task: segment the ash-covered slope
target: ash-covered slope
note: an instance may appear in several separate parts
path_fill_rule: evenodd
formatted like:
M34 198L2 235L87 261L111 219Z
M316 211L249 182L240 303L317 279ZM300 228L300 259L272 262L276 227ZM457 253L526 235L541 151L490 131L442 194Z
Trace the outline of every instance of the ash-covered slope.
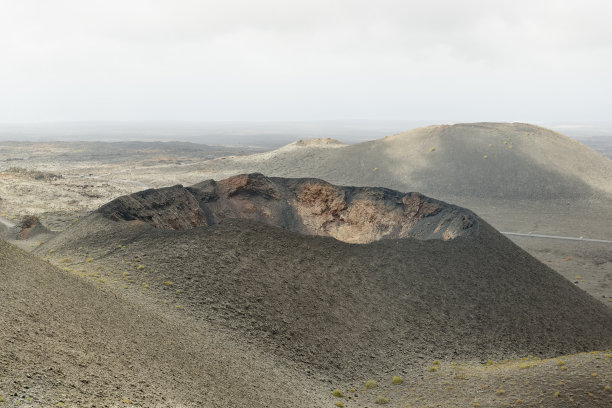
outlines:
M22 406L33 407L65 406L70 407L117 406L170 407L228 407L232 406L285 407L301 400L305 406L324 407L328 392L298 371L256 350L224 332L209 326L195 324L143 300L137 301L99 286L97 281L87 281L60 269L0 240L0 405L8 407Z
M382 186L403 191L419 191L427 195L447 200L464 202L490 199L526 200L609 198L612 193L612 161L587 147L559 133L533 125L514 123L475 123L424 127L382 139L333 149L320 147L282 148L274 152L244 157L233 157L208 161L206 166L222 177L243 172L261 172L270 176L291 177L315 177L339 184L362 186Z
M151 189L116 199L100 208L98 212L113 220L140 220L159 228L177 230L218 224L229 218L250 219L304 234L330 236L345 242L366 243L384 239L415 237L421 239L449 239L476 234L478 226L474 214L467 210L414 193L404 193L382 188L367 188L335 186L321 180L270 178L257 173L236 176L217 182L210 180L185 188L179 185L161 189Z
M500 359L529 355L549 356L612 347L612 312L551 269L543 265L470 212L435 201L427 201L469 217L473 225L453 239L382 239L366 244L352 244L324 236L299 234L300 226L268 222L288 212L272 210L266 219L266 209L276 209L273 198L281 187L302 186L311 181L267 179L259 175L241 177L216 184L209 182L186 190L194 197L219 195L216 201L194 200L207 205L184 208L179 205L158 206L155 217L150 213L153 206L142 201L155 192L142 193L132 200L120 200L94 213L37 250L43 255L54 249L54 256L69 256L85 270L99 264L108 280L131 282L184 307L186 312L197 319L221 323L279 356L289 358L339 378L358 378L383 372L396 372L429 359ZM335 191L369 191L372 208L386 208L388 197L401 201L402 193L376 189L380 202L375 201L372 190L354 190L337 187ZM193 212L198 217L188 217L187 228L178 230L165 221ZM193 226L191 220L208 220L210 215L226 214L225 219L210 226ZM164 192L167 203L186 193L184 188L175 187ZM319 217L334 217L334 205L320 207ZM248 179L259 183L257 188L235 189ZM240 193L235 196L220 194L230 186ZM85 248L89 262L78 248ZM291 221L296 213L288 211Z

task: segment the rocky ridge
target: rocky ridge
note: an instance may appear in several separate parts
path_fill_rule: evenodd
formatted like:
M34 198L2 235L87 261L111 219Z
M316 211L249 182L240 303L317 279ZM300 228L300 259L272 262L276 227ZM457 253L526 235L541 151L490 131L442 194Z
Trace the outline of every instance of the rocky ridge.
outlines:
M467 210L426 197L418 193L404 193L382 188L336 186L318 179L294 179L270 178L258 173L234 176L220 181L208 180L189 187L179 185L158 189L151 189L118 198L100 208L98 212L113 220L139 220L157 228L179 230L218 224L229 218L249 219L308 235L330 236L344 242L364 244L383 239L410 238L450 240L460 236L471 236L478 232L478 223L474 214Z

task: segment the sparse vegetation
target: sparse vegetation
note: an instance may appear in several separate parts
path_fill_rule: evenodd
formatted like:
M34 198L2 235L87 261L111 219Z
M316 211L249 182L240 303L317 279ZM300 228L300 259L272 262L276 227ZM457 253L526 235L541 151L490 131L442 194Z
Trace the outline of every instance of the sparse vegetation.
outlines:
M400 376L394 376L392 379L392 383L396 385L399 385L403 383L403 378Z
M340 398L344 397L344 393L340 390L339 389L335 389L334 391L333 389L332 395L335 397Z
M375 404L381 404L379 405L387 404L389 403L389 399L383 396L378 396L374 401Z
M30 170L25 168L12 166L8 168L6 172L20 175L25 176L31 178L35 180L46 181L50 181L57 180L62 178L62 176L57 174L42 171L34 170Z
M376 381L372 380L368 380L367 382L366 380L365 387L367 389L372 389L378 387L378 383Z

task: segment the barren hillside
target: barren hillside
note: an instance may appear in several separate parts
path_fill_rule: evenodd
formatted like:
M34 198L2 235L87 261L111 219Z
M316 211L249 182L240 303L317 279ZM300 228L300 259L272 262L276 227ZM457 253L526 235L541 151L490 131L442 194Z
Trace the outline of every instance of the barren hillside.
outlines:
M444 200L467 199L490 200L494 199L523 200L584 199L595 197L608 197L612 192L612 161L598 153L561 134L533 125L514 123L475 123L424 127L378 140L337 148L330 148L325 145L291 145L273 152L243 157L217 159L207 162L210 168L219 173L219 178L232 174L257 171L270 176L291 177L318 177L330 182L360 186L382 186L403 191L418 191Z
M110 290L98 280L87 281L55 267L0 240L0 367L0 407L98 407L102 406L175 407L227 407L231 406L278 407L294 405L298 401L305 407L325 406L324 401L331 401L327 388L283 360L264 354L227 331L199 322L188 320L168 307L164 308L146 299L140 299Z
M473 360L501 359L529 355L546 357L609 347L612 343L612 312L552 270L540 263L477 217L478 231L445 241L438 239L381 239L368 244L349 244L329 237L299 234L283 225L269 225L247 219L239 210L211 226L190 226L178 229L162 227L176 216L176 204L152 192L119 199L86 218L36 251L61 264L78 274L104 279L114 285L161 296L197 319L224 325L281 357L308 364L334 378L347 378L392 371L433 358ZM302 185L303 181L281 181L253 176L266 189L242 189L234 182L220 182L217 186L233 186L233 197L250 216L263 213L268 202L276 202L269 185ZM210 197L209 182L187 188L193 196ZM134 201L140 204L129 208L119 204ZM145 219L157 219L155 226Z

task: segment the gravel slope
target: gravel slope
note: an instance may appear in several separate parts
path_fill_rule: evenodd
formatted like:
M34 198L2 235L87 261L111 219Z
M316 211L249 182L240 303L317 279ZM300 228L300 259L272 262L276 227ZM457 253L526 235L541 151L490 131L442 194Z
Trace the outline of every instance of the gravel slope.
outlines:
M78 407L109 407L124 406L161 407L227 407L231 406L272 407L298 406L311 407L331 405L327 388L281 360L262 353L223 330L193 320L172 311L173 307L160 308L155 301L115 292L95 281L87 281L50 265L0 240L0 368L0 407L44 407L55 406Z
M332 378L350 378L390 372L421 363L426 359L488 360L533 355L552 357L556 355L612 347L612 311L519 248L480 219L478 236L470 238L461 237L448 241L403 239L378 241L367 245L348 244L326 237L306 236L247 220L229 219L218 225L178 231L157 229L140 221L112 221L94 213L36 251L41 256L48 255L60 265L62 257L71 257L69 268L84 276L103 277L112 285L125 285L125 289L145 292L181 306L186 313L198 320L219 323L260 345L278 356L305 363Z

